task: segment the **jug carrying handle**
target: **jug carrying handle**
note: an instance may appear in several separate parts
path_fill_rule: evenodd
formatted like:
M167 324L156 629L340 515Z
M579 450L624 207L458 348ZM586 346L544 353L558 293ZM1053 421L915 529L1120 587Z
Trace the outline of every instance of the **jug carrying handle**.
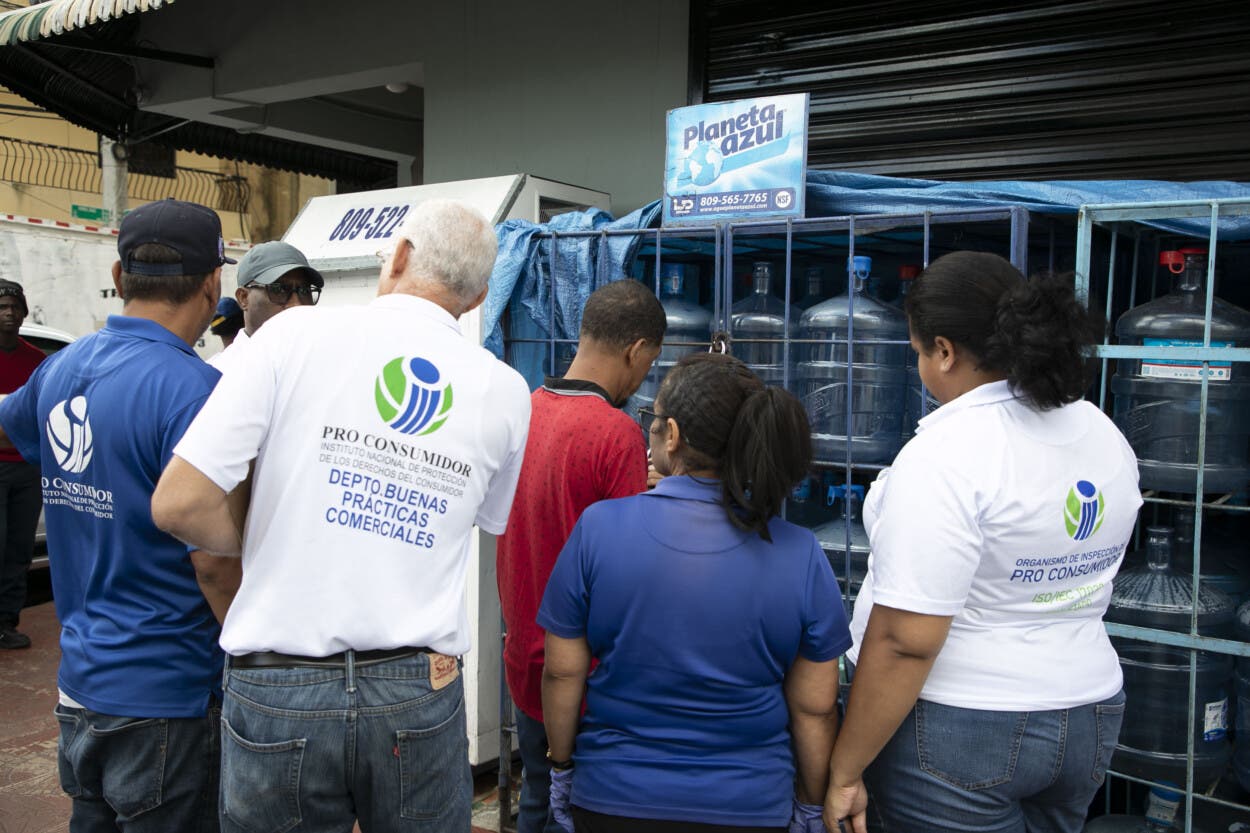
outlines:
M1165 265L1170 273L1174 275L1179 275L1183 273L1185 269L1185 262L1183 254L1179 251L1169 250L1160 253L1159 259L1161 265Z

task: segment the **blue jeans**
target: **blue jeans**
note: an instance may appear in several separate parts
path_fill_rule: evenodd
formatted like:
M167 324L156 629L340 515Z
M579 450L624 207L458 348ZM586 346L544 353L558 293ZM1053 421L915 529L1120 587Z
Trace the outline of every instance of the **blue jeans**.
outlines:
M216 810L220 764L219 731L220 707L214 703L203 718L140 718L111 716L59 705L54 710L59 723L58 764L62 788L73 800L70 833L165 833L169 831L208 833L219 830Z
M341 668L227 668L222 726L221 822L223 831L245 833L349 831L357 818L363 832L470 831L472 791L461 676L435 692L429 682L429 655L423 653L377 663Z
M516 707L515 711L519 749L523 766L521 795L518 810L517 833L564 833L563 829L555 822L549 811L550 771L546 756L547 742L544 725Z
M1000 712L959 708L920 700L864 775L870 798L870 817L879 817L881 829L887 833L940 833L944 831L973 831L985 833L1081 833L1088 808L1104 777L1119 735L1125 700L1123 691L1103 702L1064 710L1021 712Z

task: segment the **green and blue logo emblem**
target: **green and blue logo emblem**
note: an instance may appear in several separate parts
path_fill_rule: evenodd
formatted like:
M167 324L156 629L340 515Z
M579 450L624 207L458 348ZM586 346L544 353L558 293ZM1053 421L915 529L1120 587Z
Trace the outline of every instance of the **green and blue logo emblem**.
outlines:
M401 356L386 363L375 382L375 400L379 415L392 428L408 435L428 435L439 429L446 421L453 402L452 386L448 383L440 385L441 373L429 360L418 357L408 360Z
M1080 480L1069 491L1066 499L1064 517L1067 534L1075 541L1086 540L1098 531L1105 516L1105 502L1102 494L1090 481Z

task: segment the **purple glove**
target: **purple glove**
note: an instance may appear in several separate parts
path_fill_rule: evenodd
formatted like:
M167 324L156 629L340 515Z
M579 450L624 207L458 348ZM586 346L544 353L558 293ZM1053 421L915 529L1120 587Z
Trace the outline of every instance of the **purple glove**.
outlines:
M571 815L571 789L574 769L570 768L563 770L550 770L551 782L549 795L550 801L550 810L552 818L561 828L569 833L574 833L574 825ZM819 820L819 807L817 816Z
M792 815L788 828L788 833L825 833L825 828L822 820L823 806L803 803L796 798L793 802Z

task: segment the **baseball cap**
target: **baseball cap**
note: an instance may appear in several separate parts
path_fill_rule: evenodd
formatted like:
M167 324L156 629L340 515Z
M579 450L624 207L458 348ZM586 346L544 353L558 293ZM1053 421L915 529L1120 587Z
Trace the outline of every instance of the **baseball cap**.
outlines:
M312 284L318 287L324 287L324 279L318 271L312 268L303 253L290 244L280 241L271 241L256 245L249 250L240 261L237 277L238 285L244 287L253 284L264 286L271 284L288 272L298 268L306 271Z
M198 275L210 272L224 264L233 264L237 262L225 256L220 219L214 211L201 205L170 198L142 206L124 215L119 232L118 249L123 271L136 275L155 276ZM134 250L147 243L161 244L177 251L181 256L181 262L172 264L143 262L134 258Z
M215 314L210 323L210 330L216 335L218 329L224 324L230 323L233 318L241 327L243 323L243 312L233 297L225 296L220 299L217 305Z

